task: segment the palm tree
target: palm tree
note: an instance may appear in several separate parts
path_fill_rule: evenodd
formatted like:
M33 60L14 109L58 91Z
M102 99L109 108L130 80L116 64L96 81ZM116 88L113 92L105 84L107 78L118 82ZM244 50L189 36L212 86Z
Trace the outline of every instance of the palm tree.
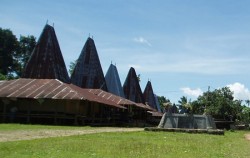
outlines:
M183 106L188 103L187 98L188 97L182 96L178 102L179 104Z
M245 101L249 108L250 100L250 99L249 99L245 100Z

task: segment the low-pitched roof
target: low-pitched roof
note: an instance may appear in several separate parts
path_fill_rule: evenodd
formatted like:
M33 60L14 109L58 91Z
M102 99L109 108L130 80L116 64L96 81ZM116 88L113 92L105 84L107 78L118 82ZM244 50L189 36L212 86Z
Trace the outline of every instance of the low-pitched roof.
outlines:
M119 108L124 108L122 109L126 108L109 100L106 100L89 92L84 90L81 88L71 84L64 83L56 79L25 79L21 78L21 79L12 80L3 82L0 83L0 97L3 98L26 98L37 99L41 98L52 99L78 100L86 100L104 104Z
M102 90L100 89L81 89L85 92L87 91L106 100L108 100L117 104L122 105L132 105L137 107L140 108L147 110L153 110L150 106L140 103L136 103L134 102L119 96L113 94Z

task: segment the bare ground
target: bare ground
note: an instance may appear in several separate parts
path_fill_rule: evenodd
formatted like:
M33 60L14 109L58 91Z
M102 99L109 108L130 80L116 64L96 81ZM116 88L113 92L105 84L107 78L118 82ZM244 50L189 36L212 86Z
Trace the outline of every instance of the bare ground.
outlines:
M246 134L245 137L246 139L250 141L250 134Z
M9 131L1 131L0 134L0 142L15 141L24 140L41 139L41 138L56 137L69 136L76 135L91 134L95 133L114 132L127 132L138 131L142 131L145 129L141 128L120 128L104 127L106 128L101 128L81 130L38 130L27 130Z

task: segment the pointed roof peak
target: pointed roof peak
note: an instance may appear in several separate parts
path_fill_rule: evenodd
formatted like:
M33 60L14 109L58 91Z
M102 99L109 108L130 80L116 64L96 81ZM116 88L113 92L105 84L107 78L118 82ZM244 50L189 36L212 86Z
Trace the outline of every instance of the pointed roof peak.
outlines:
M112 60L110 66L112 65L112 66L116 67L116 63L113 64Z
M124 98L125 97L122 87L120 79L118 72L118 71L115 65L111 64L110 65L110 66L105 76L105 78L108 90L111 93L117 95Z
M147 82L147 85L151 85L152 87L151 81L149 79Z
M93 35L91 39L91 37L88 37L86 42L91 42L89 41L94 42Z
M128 71L135 71L135 68L134 67L130 67L130 70Z
M116 67L116 65L115 65L112 63L111 62L110 67Z
M73 72L71 76L71 79L72 83L80 87L85 88L100 88L106 91L107 91L106 83L101 65L96 47L95 46L94 40L92 38L88 37L86 42L85 43L83 48L77 61L78 61Z
M62 81L66 83L70 82L67 70L64 61L60 48L55 32L54 28L50 25L46 24L32 53L27 63L23 73L22 76L23 78L44 79L57 79Z
M47 30L54 31L55 33L54 27L54 23L53 25L53 26L52 26L48 24L46 24L43 29L43 31Z
M157 105L156 99L154 93L151 82L149 81L148 81L143 94L146 102L150 105L150 107L154 108L154 109L158 110Z
M132 66L129 71L123 86L124 93L126 98L137 103L145 103L144 99L140 86L139 81L134 68Z

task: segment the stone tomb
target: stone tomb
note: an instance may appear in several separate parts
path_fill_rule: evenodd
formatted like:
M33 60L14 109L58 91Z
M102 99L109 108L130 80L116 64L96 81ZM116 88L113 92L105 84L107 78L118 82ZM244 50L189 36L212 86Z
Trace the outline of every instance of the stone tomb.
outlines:
M183 114L165 113L164 114L158 126L158 128L176 128L195 129L216 129L216 126L213 119L210 115L201 115Z

